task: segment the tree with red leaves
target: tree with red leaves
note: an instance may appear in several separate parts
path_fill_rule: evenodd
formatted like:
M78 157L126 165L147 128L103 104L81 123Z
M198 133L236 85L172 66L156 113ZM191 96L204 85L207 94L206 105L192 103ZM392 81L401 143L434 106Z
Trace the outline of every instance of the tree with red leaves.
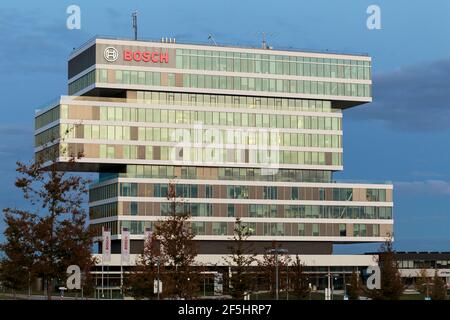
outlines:
M83 207L84 199L89 181L79 176L60 171L56 161L58 154L54 148L48 148L49 152L29 164L17 162L17 171L19 175L15 182L15 186L21 190L25 200L29 202L31 209L27 211L11 208L4 209L6 226L6 242L1 246L6 255L2 263L2 275L11 275L28 270L33 276L42 277L47 289L47 298L51 299L53 283L57 281L62 281L66 279L66 270L69 265L76 264L85 272L85 283L89 282L89 270L95 262L91 254L92 234L86 225L87 213ZM71 158L68 164L69 166L75 162L76 158ZM22 250L23 254L18 256L17 252ZM16 286L20 286L16 279ZM78 158L83 156L78 154Z

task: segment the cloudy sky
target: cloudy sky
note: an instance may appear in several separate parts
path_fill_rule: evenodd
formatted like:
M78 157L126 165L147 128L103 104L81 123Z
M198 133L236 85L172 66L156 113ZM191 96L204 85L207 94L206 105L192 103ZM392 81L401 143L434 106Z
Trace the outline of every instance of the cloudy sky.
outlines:
M394 213L396 246L397 250L411 250L450 251L450 101L449 96L450 76L450 1L375 0L254 1L212 0L172 1L18 1L0 3L0 85L3 104L0 120L0 207L24 205L20 194L13 187L16 160L31 160L33 144L34 110L67 92L66 81L67 77L66 62L70 51L96 35L132 37L130 14L136 8L139 13L139 36L148 39L175 37L178 41L207 42L208 34L213 34L217 43L259 46L262 31L269 33L268 43L276 48L288 48L370 53L373 59L374 103L344 111L344 172L337 175L340 180L393 181L395 188L395 208ZM75 4L81 7L81 30L66 29L67 6ZM381 8L381 30L370 30L366 27L367 7L374 4ZM360 252L376 249L375 245L336 246L336 252Z

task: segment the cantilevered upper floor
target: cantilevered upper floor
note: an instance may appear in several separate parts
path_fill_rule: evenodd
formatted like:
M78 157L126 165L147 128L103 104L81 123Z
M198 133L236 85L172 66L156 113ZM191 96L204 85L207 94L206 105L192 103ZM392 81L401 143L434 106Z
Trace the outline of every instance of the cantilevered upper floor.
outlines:
M160 90L174 92L208 93L213 94L311 99L330 100L333 108L345 108L373 101L371 95L371 57L364 55L357 55L275 50L225 46L218 46L147 41L122 40L102 38L94 38L73 52L69 57L68 70L68 91L70 95L84 95L124 97L126 90Z
M79 96L63 97L52 105L36 113L35 154L47 161L55 158L60 165L69 164L77 171L101 171L124 172L119 168L129 164L154 165L178 165L220 167L342 171L342 110L332 109L330 101L280 98L278 105L275 98L230 96L192 93L172 93L153 91L127 91L128 98L114 98ZM69 161L71 157L83 155L75 164Z

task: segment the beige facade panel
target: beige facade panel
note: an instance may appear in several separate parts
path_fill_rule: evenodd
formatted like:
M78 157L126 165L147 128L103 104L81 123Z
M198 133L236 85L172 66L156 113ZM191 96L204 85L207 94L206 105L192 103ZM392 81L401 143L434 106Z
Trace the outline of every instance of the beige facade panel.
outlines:
M381 224L380 227L380 236L385 237L386 237L390 235L392 236L393 234L393 225L387 224Z
M353 188L353 200L356 201L366 201L366 189L360 188Z
M389 202L393 202L393 191L392 189L388 189L387 191L386 189L386 201Z
M123 211L123 202L118 202L117 207L117 213L118 215L122 215L124 214Z
M353 224L346 224L346 235L348 236L352 236L354 231Z

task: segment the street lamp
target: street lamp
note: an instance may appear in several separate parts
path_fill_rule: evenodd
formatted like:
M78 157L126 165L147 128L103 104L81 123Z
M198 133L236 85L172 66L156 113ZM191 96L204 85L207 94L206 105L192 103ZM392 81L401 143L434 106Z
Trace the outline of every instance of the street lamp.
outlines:
M287 271L286 276L286 300L289 300L289 270L288 261L286 261L286 273Z
M309 289L309 300L311 300L312 285L312 284L310 281L308 285Z
M160 297L160 259L158 258L156 258L157 266L157 298L159 301Z
M278 254L285 254L289 251L287 249L277 248L275 249L271 249L267 250L267 253L272 254L274 254L275 258L275 260L276 266L275 264L276 270L276 288L275 292L276 296L276 300L280 299L279 298L279 288L278 261Z

